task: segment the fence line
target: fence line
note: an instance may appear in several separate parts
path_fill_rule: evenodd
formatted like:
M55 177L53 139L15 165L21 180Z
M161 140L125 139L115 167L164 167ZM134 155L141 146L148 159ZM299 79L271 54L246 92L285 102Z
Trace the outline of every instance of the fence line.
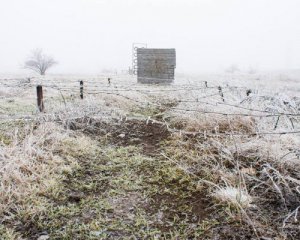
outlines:
M297 117L300 116L300 114L294 113L286 113L280 112L276 113L268 111L261 110L249 108L244 107L223 102L216 102L216 105L212 103L202 102L198 99L203 99L211 97L220 95L220 92L212 94L198 97L196 100L174 100L180 102L185 102L190 103L188 102L200 103L208 105L212 105L215 106L219 104L221 105L225 105L250 111L254 111L264 113L268 113L264 115L241 113L228 113L213 111L208 111L196 109L178 108L173 107L172 110L191 112L196 112L204 114L214 114L228 116L237 116L260 117L258 118L267 117L291 116ZM142 93L152 93L152 91L143 90L129 89L101 89L103 90L93 91L89 90L84 92L88 95L96 95L103 94L119 96L134 102L141 103L145 105L149 105L162 106L159 104L148 102L143 102L129 97L121 94L118 92L134 92L134 91ZM83 91L80 84L80 87L74 88L64 89L57 86L49 85L42 85L45 87L51 88L56 90L65 92L68 91L75 91L73 90L79 91L81 97L81 90L83 95ZM230 91L222 91L221 97L224 98L224 94L228 93ZM200 88L195 90L201 90L206 88ZM187 90L189 89L184 89Z
M202 131L187 131L171 127L167 122L163 122L159 121L149 118L136 118L143 121L145 121L148 123L158 123L162 125L162 126L166 126L169 131L173 133L177 133L187 135L197 135L213 137L226 136L245 136L249 137L254 136L277 135L300 134L300 130L292 131L270 132L254 132L250 133L228 132L224 132ZM2 120L2 122L13 121L42 122L51 122L66 123L72 120L77 120L83 118L99 117L103 118L108 117L104 115L98 116L88 116L88 115L72 117L72 118L68 117L64 119L57 116L59 114L43 114L41 115L36 115L35 117L23 116L23 118L14 118L0 119L0 124ZM126 120L126 117L121 118ZM107 111L108 114L111 111ZM116 117L115 120L119 120Z
M49 88L60 91L60 92L65 102L65 99L61 92L79 92L80 99L84 99L84 95L97 95L101 94L118 96L137 103L145 105L151 105L159 108L165 104L155 103L148 101L143 101L123 95L119 92L137 92L147 94L162 92L194 91L205 90L216 90L217 92L212 94L196 97L196 100L174 100L175 102L182 103L199 103L213 106L222 105L228 106L245 110L252 112L258 112L266 114L240 113L230 113L218 111L210 111L198 109L194 109L179 107L170 107L169 109L174 111L195 112L203 114L207 114L229 116L236 116L247 117L264 118L277 117L276 127L274 131L277 127L278 121L281 116L294 117L299 117L300 113L295 113L277 112L262 110L231 104L225 102L226 96L232 89L248 89L241 87L236 87L228 86L224 87L218 86L208 86L207 81L203 81L205 85L204 87L200 87L194 88L188 85L186 88L162 89L149 90L147 89L135 89L130 87L140 85L136 84L128 86L128 89L123 86L108 86L102 83L101 87L106 86L106 89L101 89L100 86L93 86L92 88L88 86L89 82L80 80L80 85L71 87L66 85L60 86L53 84L43 85L44 88ZM40 85L37 88L38 107L42 113L44 109L43 92ZM215 96L220 96L223 102L216 102L214 103L199 101L199 99L204 99ZM264 135L277 134L281 135L286 134L298 134L300 131L294 131L290 132L274 132L256 133L256 135ZM24 83L14 84L0 83L2 85L11 87L22 86L32 87L36 85L25 82ZM248 96L249 90L244 94ZM6 121L13 118L5 118ZM236 135L241 135L240 133L236 133ZM84 89L88 89L85 92ZM228 91L224 91L225 88ZM28 121L28 118L24 119ZM292 123L294 127L293 121Z

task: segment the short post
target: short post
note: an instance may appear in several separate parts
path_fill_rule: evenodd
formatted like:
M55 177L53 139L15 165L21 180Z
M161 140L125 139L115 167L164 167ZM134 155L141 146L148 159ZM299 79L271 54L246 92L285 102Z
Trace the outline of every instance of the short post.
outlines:
M247 97L248 96L252 93L251 89L248 89L246 92Z
M44 112L44 107L43 94L43 90L41 85L38 85L37 88L37 105L40 112Z
M206 80L204 83L205 83L205 87L208 88L208 84Z
M111 82L111 78L108 78L108 83L110 86Z
M290 117L288 117L289 120L291 124L293 130L294 128L295 130L294 126L293 119Z
M280 118L280 115L279 115L275 124L274 129L275 131L277 129Z
M81 79L80 84L80 98L83 99L83 82Z
M220 96L221 96L223 102L225 102L224 95L222 89L222 88L220 85L218 88Z

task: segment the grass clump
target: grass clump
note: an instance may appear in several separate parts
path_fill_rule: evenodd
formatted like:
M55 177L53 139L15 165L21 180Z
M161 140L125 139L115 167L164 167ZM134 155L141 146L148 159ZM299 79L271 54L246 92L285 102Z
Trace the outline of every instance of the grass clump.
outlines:
M225 188L220 188L215 191L212 195L216 200L222 203L227 204L236 208L241 208L245 209L250 207L252 202L253 202L252 197L246 192L236 188L232 187L223 187Z

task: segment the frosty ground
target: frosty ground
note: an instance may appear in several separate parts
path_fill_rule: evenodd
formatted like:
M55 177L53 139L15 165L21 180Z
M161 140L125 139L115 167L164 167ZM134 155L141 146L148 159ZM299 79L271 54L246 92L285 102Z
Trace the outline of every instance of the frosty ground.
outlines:
M137 85L135 77L124 75L114 75L109 85L106 76L48 76L42 79L37 77L29 79L25 76L5 76L1 78L0 138L1 142L0 163L0 237L4 239L299 239L300 175L299 149L300 143L299 124L300 100L299 96L300 84L298 75L280 73L264 74L238 74L190 76L179 75L173 85ZM36 84L43 84L45 113L38 113L36 103ZM84 80L84 100L79 97L79 80Z

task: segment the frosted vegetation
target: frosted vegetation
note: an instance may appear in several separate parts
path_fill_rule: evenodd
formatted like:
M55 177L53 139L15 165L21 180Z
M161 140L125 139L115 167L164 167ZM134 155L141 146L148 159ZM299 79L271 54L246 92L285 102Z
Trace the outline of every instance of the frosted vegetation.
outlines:
M0 145L0 233L1 239L70 239L291 239L299 239L300 179L300 80L300 72L281 73L241 73L211 74L195 76L178 75L174 84L165 86L137 84L135 78L127 75L71 76L46 76L42 77L2 76L0 83ZM45 112L39 114L36 104L36 84L43 84ZM80 99L79 79L84 81L84 100Z

